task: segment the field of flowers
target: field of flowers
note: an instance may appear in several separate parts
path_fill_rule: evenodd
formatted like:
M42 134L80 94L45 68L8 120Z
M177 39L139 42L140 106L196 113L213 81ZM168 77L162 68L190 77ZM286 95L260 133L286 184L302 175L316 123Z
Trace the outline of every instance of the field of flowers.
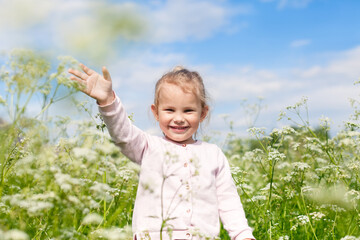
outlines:
M80 111L88 111L91 116L89 121L77 121L64 117L48 117L48 110L54 103L73 97L77 87L67 78L66 69L77 64L71 57L61 57L55 72L47 59L26 50L19 50L11 53L0 70L0 84L6 88L6 95L0 97L0 106L8 112L9 121L0 121L0 239L132 239L131 226L133 204L136 193L139 168L123 156L111 141L100 118L91 114L84 104L76 102ZM280 116L288 120L290 126L272 130L268 135L263 128L249 128L252 138L242 139L229 135L225 150L232 167L232 172L250 224L257 239L344 239L360 239L360 108L358 100L352 100L354 112L350 119L344 119L343 129L334 136L329 136L329 120L324 118L315 130L301 112L307 111L306 98L293 106L288 107ZM29 102L34 98L43 100L39 113L33 116L26 115ZM220 239L230 239L222 228ZM71 126L72 132L67 131Z

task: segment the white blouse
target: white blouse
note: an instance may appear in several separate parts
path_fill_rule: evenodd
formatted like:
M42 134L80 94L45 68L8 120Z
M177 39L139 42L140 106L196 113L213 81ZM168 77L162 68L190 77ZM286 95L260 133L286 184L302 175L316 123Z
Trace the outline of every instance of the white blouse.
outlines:
M248 238L255 239L247 222L241 202L232 178L228 162L222 151L216 145L200 141L190 144L181 145L161 137L149 135L132 124L128 118L119 98L117 96L112 104L105 106L99 106L99 110L102 115L111 136L116 145L120 147L123 154L136 163L141 164L138 189L134 208L132 226L134 234L134 239L160 239L161 231L164 239L200 239L205 236L213 239L218 236L220 227L219 216L231 239L238 240Z

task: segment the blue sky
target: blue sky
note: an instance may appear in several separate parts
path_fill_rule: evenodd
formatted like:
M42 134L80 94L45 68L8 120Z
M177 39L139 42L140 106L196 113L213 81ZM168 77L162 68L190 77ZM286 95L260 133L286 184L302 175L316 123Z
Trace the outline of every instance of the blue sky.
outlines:
M152 102L154 84L159 77L176 65L183 65L198 72L202 75L212 98L212 112L210 122L206 132L213 130L226 131L228 127L224 120L233 121L236 134L246 135L246 129L251 123L251 118L240 104L246 99L249 104L255 104L260 96L264 106L254 126L265 127L269 130L287 123L277 121L279 112L296 103L304 96L308 97L309 119L314 126L319 124L319 118L325 116L331 118L334 131L346 120L352 111L349 101L349 97L358 98L360 89L352 84L360 79L360 1L354 0L249 0L237 1L223 0L193 1L189 0L129 1L55 0L54 1L36 0L32 1L20 0L7 1L0 0L0 51L8 51L14 48L25 47L47 52L54 57L61 55L71 55L99 71L102 65L108 66L114 82L115 90L125 104L128 112L134 114L136 124L142 129L152 132L158 132L155 122L150 114L149 108ZM125 30L114 33L106 32L106 26L113 24L96 17L100 9L113 9L118 16L130 14L145 26L142 33L137 35ZM53 113L67 114L56 109Z

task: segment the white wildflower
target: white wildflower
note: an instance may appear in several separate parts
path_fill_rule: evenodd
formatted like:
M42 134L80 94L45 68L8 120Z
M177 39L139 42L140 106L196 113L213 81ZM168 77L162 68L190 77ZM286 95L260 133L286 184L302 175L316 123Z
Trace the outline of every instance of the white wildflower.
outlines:
M313 180L317 181L321 179L322 178L318 176L315 172L311 171L307 171L305 174L306 177L304 178Z
M291 134L295 134L296 132L297 131L293 128L289 126L285 126L283 127L282 128L283 134L287 134L287 135Z
M94 200L89 196L88 207L91 209L98 209L100 206L100 204Z
M317 161L315 162L322 164L329 162L325 159L318 157L314 159Z
M252 200L248 200L249 202L254 201L254 202L259 201L265 201L267 199L266 196L260 195L256 195L258 196L254 196L250 199Z
M276 189L277 188L275 183L272 183L272 187L270 183L269 183L263 188L259 190L262 191L269 191L270 190L270 186L274 189Z
M255 153L252 151L249 151L245 152L245 153L242 158L244 161L252 161L255 157Z
M306 106L308 99L308 97L303 96L298 102L291 106L286 107L287 110L296 110L300 108L302 106Z
M297 151L300 145L300 143L294 143L292 144L291 145L292 149L295 151Z
M236 161L240 160L240 155L239 154L236 154L232 155L229 159L230 163L232 161Z
M320 126L324 128L328 129L332 122L332 120L330 118L323 116L319 119L320 123Z
M253 136L257 136L261 135L261 136L265 135L265 130L267 129L263 127L261 128L254 127L252 128L247 129L247 132L251 133Z
M70 195L70 196L67 197L69 201L75 204L80 204L81 203L79 199L75 196Z
M81 183L79 179L73 178L70 175L61 173L56 173L55 176L55 180L60 187L64 192L67 192L71 190L72 189L72 185L76 185Z
M290 135L285 135L284 140L285 141L290 142L294 141L294 137Z
M90 209L86 208L84 208L82 212L83 215L89 214L90 213Z
M9 201L11 206L17 206L27 211L29 215L36 216L42 215L44 211L46 211L54 207L53 203L45 201L35 200L30 197L27 200L23 195L19 194L15 194L13 195L9 195L4 197L4 201Z
M289 174L289 172L286 176L279 178L283 181L286 182L290 182L292 179L292 174Z
M101 153L106 154L111 154L118 151L118 149L114 144L109 142L110 141L105 141L105 142L100 144L96 144L96 149L100 151Z
M317 145L315 144L317 143L312 142L310 143L304 144L304 147L308 149L312 152L321 153L319 154L323 153L323 150Z
M281 135L282 133L282 131L280 129L274 128L270 134L271 135Z
M288 235L283 236L279 237L279 240L289 240L290 239Z
M345 139L341 139L339 143L340 146L343 147L352 147L356 145L354 144L356 144L352 138L343 138Z
M310 154L307 153L303 154L302 154L301 158L304 160L308 159L312 159L314 157Z
M352 200L360 200L360 192L353 189L347 192L346 193L345 195L347 199Z
M360 238L354 236L350 236L348 235L344 237L339 240L360 240Z
M271 161L275 162L276 161L280 161L285 159L286 157L286 155L282 153L280 153L277 149L273 149L269 152L268 157L268 159Z
M245 183L241 183L243 184L239 184L241 185L241 189L245 189L244 190L249 192L253 192L254 190L253 186ZM240 188L240 186L236 186L239 188Z
M104 183L94 182L94 185L90 187L90 190L94 192L96 196L97 199L101 199L105 198L107 200L105 201L110 201L112 198L111 193L114 193L116 189L111 188L108 184Z
M1 202L0 203L0 212L5 213L6 214L10 212L10 207ZM1 233L0 235L1 237Z
M300 215L296 217L299 225L306 225L309 221L309 220L308 216L304 215Z
M292 165L288 162L284 161L285 162L282 162L279 164L277 166L278 169L282 169L290 167Z
M314 191L314 188L309 186L303 186L301 189L302 192L305 193L311 192Z
M295 169L303 171L306 169L310 168L310 167L307 163L301 162L295 162L291 164L293 165Z
M12 229L10 230L6 232L5 231L4 238L6 240L28 240L29 238L29 236L24 232L20 230L16 229Z
M287 189L285 190L286 196L288 199L291 199L295 196L296 192L292 189Z
M81 148L77 147L73 149L72 150L73 155L77 158L81 158L86 159L90 162L92 162L96 160L98 156L98 153L91 149L87 148Z
M58 196L54 193L56 192L51 191L50 192L39 194L35 194L31 196L31 199L34 200L49 200L58 199Z
M294 224L290 229L290 231L296 231L296 230L298 226L298 224Z
M114 227L109 229L104 229L102 228L95 231L91 233L91 236L94 236L97 240L97 238L102 239L115 240L132 239L132 235L130 230L128 230L128 228L123 229Z
M328 204L323 204L319 207L323 209L330 209L335 212L344 212L347 211L343 208L336 206L338 205Z
M347 132L348 136L353 137L359 137L360 136L360 132L356 131L349 131Z
M352 161L354 162L349 162L351 163L347 164L347 167L351 170L355 171L360 170L360 161Z
M103 220L103 219L99 214L95 213L88 213L90 214L86 215L82 221L82 224L85 225L96 225L100 224Z
M286 112L282 110L283 111L280 111L278 119L279 120L284 119L282 118L286 117Z
M315 220L321 220L324 216L325 218L325 214L324 214L320 212L313 212L308 215L311 215L311 218Z
M53 203L41 201L31 201L33 202L27 201L23 201L25 204L24 208L27 208L27 212L28 210L29 214L33 214L36 215L41 214L42 211L47 210L48 210L54 207Z
M239 168L241 167L236 166L232 166L231 165L230 170L233 176L234 175L241 175L245 172L241 169Z

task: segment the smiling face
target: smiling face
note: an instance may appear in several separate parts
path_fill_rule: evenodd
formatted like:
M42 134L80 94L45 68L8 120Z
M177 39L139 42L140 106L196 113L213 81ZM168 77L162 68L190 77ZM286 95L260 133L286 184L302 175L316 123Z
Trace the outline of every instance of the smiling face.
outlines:
M196 133L200 123L205 118L208 111L208 106L201 107L201 102L193 92L185 92L180 86L166 83L161 86L161 90L159 94L159 102L157 106L153 105L151 107L154 116L159 123L160 127L166 138L179 143L185 144L194 143L193 135Z

